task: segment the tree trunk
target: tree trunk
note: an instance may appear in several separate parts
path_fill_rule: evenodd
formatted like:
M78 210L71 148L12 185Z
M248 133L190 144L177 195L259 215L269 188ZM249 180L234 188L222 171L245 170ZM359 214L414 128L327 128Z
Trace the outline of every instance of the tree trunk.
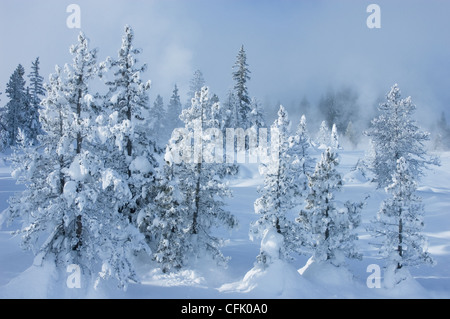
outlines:
M200 205L200 188L202 164L202 158L199 159L201 160L197 160L197 178L195 194L195 210L193 216L192 233L197 235L198 231L198 220ZM200 121L201 131L203 135L203 130L204 122L203 124L204 111L203 104L202 102L201 109ZM200 157L202 157L203 151L203 145L200 153ZM194 161L195 163L195 159L194 157Z
M281 151L279 151L278 156L277 178L277 182L276 183L277 187L276 212L278 217L280 213L281 204L280 201L281 194L280 196L280 183L281 167L280 163L282 154L281 155ZM277 233L281 234L281 228L279 224L279 219L277 216L276 225ZM279 137L279 146L281 149L282 144L281 137Z
M80 119L81 113L81 103L82 91L83 90L79 89L78 94L76 110L77 116L78 116L77 123L80 127L81 123ZM76 142L76 154L80 154L81 153L82 137L81 132L78 131L77 133Z
M198 218L200 206L200 191L201 163L197 163L197 174L198 174L196 186L195 195L195 210L193 216L192 232L193 234L197 234L198 232L198 228L197 230L198 224Z
M327 197L325 201L326 203L327 207L325 211L325 218L328 218L329 216L329 208L328 204L329 204L328 198ZM329 236L329 226L327 223L327 226L325 230L325 241L328 240ZM331 257L328 251L327 254L327 260L330 260L331 258Z
M82 224L81 215L77 215L75 225L75 230L77 241L77 242L73 249L76 250L81 246L82 242L82 237L81 239L82 231ZM82 92L81 87L78 91L78 96L76 110L78 118L79 119L77 119L79 127L81 124L80 118L81 114L81 102ZM82 140L82 136L80 131L77 132L76 143L76 153L77 155L81 153ZM77 192L79 192L79 187L77 187ZM81 83L82 79L80 79Z
M126 144L127 151L127 155L130 156L132 155L132 144L131 139L128 135L127 137L127 146ZM132 113L130 103L130 99L128 96L128 102L127 100L128 105L128 108L126 113L127 117L127 118L131 123Z
M398 237L399 241L398 248L398 252L401 259L403 259L403 249L402 245L403 239L403 225L402 218L400 218L399 221L399 233ZM398 269L402 268L402 264L399 262L397 265L397 269Z
M82 244L82 238L81 240L82 234L82 224L81 215L77 215L75 223L75 230L77 241L77 242L73 248L73 250L78 250L78 249Z

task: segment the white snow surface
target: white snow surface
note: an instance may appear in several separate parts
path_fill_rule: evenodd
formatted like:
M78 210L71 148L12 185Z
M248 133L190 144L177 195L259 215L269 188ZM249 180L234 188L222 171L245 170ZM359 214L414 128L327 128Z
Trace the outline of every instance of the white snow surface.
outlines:
M378 255L376 248L371 245L372 237L365 229L376 214L386 194L359 174L350 172L364 152L339 150L340 164L337 168L346 181L338 200L363 200L368 194L367 204L362 213L362 224L358 230L359 240L357 244L363 256L362 260L347 260L347 265L338 268L326 263L317 263L307 255L295 255L292 261L275 260L264 269L254 263L262 245L260 241L253 242L249 239L248 230L250 223L258 218L253 209L254 200L259 197L256 189L263 184L256 164L243 165L238 178L229 180L234 196L226 201L227 207L240 221L240 229L232 232L216 230L219 236L226 239L222 250L225 256L231 257L227 268L218 267L210 260L198 260L197 265L173 274L165 274L147 257L138 256L136 262L140 283L131 283L126 291L117 290L114 286L105 285L96 290L90 287L69 289L65 284L70 273L57 269L51 264L33 265L34 255L30 252L21 250L19 236L10 233L21 226L16 222L9 226L4 225L0 230L0 298L150 298L157 299L236 298L240 299L308 298L450 298L450 182L450 152L440 153L441 166L428 171L420 181L418 195L422 197L425 208L425 233L429 246L429 251L436 262L435 266L424 266L409 269L403 276L401 283L392 288L392 274L384 269L384 262ZM6 208L8 198L15 192L23 190L23 186L15 184L8 161L2 158L0 162L0 212ZM369 275L368 266L373 264L381 266L381 288L368 288L366 284ZM277 235L268 234L263 240L263 249L275 257L277 249ZM75 164L70 169L75 181L83 177L82 168ZM133 163L139 171L148 169L145 161ZM71 193L68 185L67 196Z

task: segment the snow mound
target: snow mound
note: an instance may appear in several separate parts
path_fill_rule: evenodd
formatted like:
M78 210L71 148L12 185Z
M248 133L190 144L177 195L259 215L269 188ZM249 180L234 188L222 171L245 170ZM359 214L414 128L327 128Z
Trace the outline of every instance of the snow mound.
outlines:
M350 285L354 283L353 275L344 267L338 267L326 262L315 262L312 256L307 262L305 266L299 269L298 272L304 277L308 279L313 282L324 285L331 286L345 286Z
M181 286L200 287L205 288L207 285L205 278L199 275L196 271L188 269L177 272L164 274L159 268L153 270L142 280L142 284L159 286L164 287L176 287Z
M274 229L265 231L261 244L261 249L267 257L268 263L266 264L257 263L244 277L241 281L222 285L218 290L227 293L235 292L242 293L251 293L252 297L263 297L269 295L278 298L314 298L318 296L314 288L310 283L300 276L296 269L286 261L279 259L279 251L283 241L283 236L277 233Z
M384 288L381 292L389 298L412 298L414 299L419 298L430 297L425 288L418 283L413 277L408 270L404 268L395 270L395 266L388 267L385 271L384 280L383 284Z
M41 266L33 265L18 276L12 279L9 283L4 286L0 287L0 298L25 299L45 299L50 298L50 283L57 281L58 275L55 265L51 263L45 263Z
M246 163L246 164L239 164L239 170L238 174L231 179L230 185L234 187L252 187L257 186L263 184L263 176L259 172L259 164L251 164Z
M67 283L70 273L63 270L58 270L54 262L49 260L42 260L40 264L36 259L33 265L17 276L13 278L5 285L0 287L0 299L70 299L99 298L103 299L107 296L106 292L101 289L94 289L92 285L86 277L81 277L81 288L69 288Z
M218 290L224 293L249 293L252 297L261 298L272 296L275 298L317 298L319 295L316 290L308 281L301 277L295 268L290 264L281 260L276 260L266 268L264 268L258 264L248 272L241 281L222 285Z
M369 181L367 177L365 176L364 175L362 171L358 169L354 170L353 170L348 173L344 175L343 180L345 183L346 184L355 184L366 183Z
M311 282L316 287L321 287L323 290L322 296L326 296L330 298L362 298L362 292L368 293L367 288L358 283L351 272L346 268L342 266L338 267L326 262L315 262L312 256L307 262L305 266L299 269L298 271L303 277Z

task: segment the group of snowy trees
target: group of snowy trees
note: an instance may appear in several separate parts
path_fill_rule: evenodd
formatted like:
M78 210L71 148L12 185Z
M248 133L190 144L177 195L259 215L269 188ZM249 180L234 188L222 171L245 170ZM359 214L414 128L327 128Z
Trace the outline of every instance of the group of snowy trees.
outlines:
M256 266L266 268L275 260L289 261L291 253L310 253L314 262L343 266L346 258L362 258L355 244L357 237L356 229L361 225L361 213L365 202L341 202L336 199L336 194L343 188L343 180L337 169L339 159L336 152L339 148L336 132L331 134L332 138L326 139L326 124L322 124L322 147L325 141L329 141L314 169L312 159L309 153L314 146L307 132L304 115L294 135L289 136L290 124L286 110L282 106L272 127L278 129L277 140L279 147L278 161L261 165L261 172L265 177L261 195L255 202L255 212L261 216L253 224L249 235L262 238L260 253L257 258ZM426 241L423 233L423 206L420 198L416 194L418 178L423 174L423 170L430 165L438 165L438 160L426 154L424 142L429 139L429 134L421 131L412 118L415 107L410 97L402 99L398 86L394 85L387 95L387 102L380 104L380 115L372 121L372 126L366 133L371 139L373 146L372 155L365 159L366 167L370 169L379 188L385 188L389 196L381 205L376 220L372 222L368 229L376 238L382 238L376 244L382 257L386 259L386 267L394 285L405 279L407 275L403 267L415 266L433 261L426 250ZM293 219L291 215L297 210L297 218Z
M41 98L45 95L45 91L43 87L43 78L40 74L39 57L32 62L31 71L29 75L29 86L26 85L25 74L25 69L19 64L11 76L5 90L8 101L6 105L0 108L0 151L16 144L21 139L25 139L33 143L37 143L37 136L42 133L39 118L39 113Z
M135 261L142 254L151 256L164 272L176 271L205 256L223 264L228 260L220 250L222 239L214 236L213 229L217 227L232 229L237 226L237 218L224 208L224 199L232 194L224 178L237 172L237 165L210 159L206 156L225 157L223 150L205 150L204 146L226 136L226 128L238 128L247 132L264 127L264 115L257 100L250 98L246 82L251 79L244 47L239 50L232 74L234 85L223 104L207 87L201 71L196 71L190 85L189 101L183 108L176 84L167 109L160 95L151 105L148 94L151 84L141 78L147 67L136 59L141 52L133 46L134 33L127 25L117 57L98 63L96 50L90 50L87 39L81 32L76 45L71 46L72 62L61 68L57 66L44 89L37 59L33 64L29 88L25 88L24 71L20 65L11 78L6 91L10 101L1 113L2 143L13 146L13 176L27 187L25 191L12 197L5 213L8 220L22 220L23 246L36 254L35 263L54 262L64 271L69 264L79 264L86 281L98 286L105 279L112 279L123 289L130 280L137 281ZM337 169L339 144L337 123L328 134L327 124L323 122L317 142L310 140L304 115L294 133L290 133L290 122L286 110L281 106L272 127L271 143L278 145L277 159L259 166L265 180L254 210L260 217L251 226L250 235L262 238L277 232L283 239L277 258L289 259L292 253L311 252L315 260L341 265L345 257L359 257L354 241L363 204L358 202L341 203L334 198L344 184ZM383 203L375 231L386 238L382 251L394 256L397 268L430 258L423 250L423 244L420 200L415 194L417 177L425 164L436 163L427 159L422 145L429 135L422 133L410 118L414 106L409 99L400 99L399 89L395 86L388 95L388 102L380 106L381 116L373 121L373 128L367 133L374 143L373 161L367 162L381 188L387 186L392 198ZM262 248L257 259L261 265L269 265L274 255ZM309 151L316 148L323 150L320 161L315 164ZM103 83L106 93L102 94L91 90ZM294 209L298 216L289 216ZM246 150L251 147L247 139Z
M184 129L190 134L200 132L192 143L211 139L207 128L225 132L227 125L242 125L247 128L263 124L262 115L249 97L246 83L249 79L245 53L243 46L239 52L233 75L236 84L228 104L221 104L217 96L209 93L200 71L196 72L192 85L194 92L189 104L183 110L176 85L167 110L160 95L151 106L147 95L151 84L140 79L147 66L138 64L139 50L133 47L134 33L127 25L118 56L99 63L96 50L89 49L87 38L81 33L76 44L71 47L72 63L56 68L45 87L45 98L40 102L42 78L38 74L38 59L32 77L32 88L25 94L22 67L15 72L7 91L14 103L8 110L19 111L26 96L39 113L39 122L42 127L33 141L24 127L17 127L13 156L13 175L27 190L10 198L10 206L4 213L9 221L23 220L22 233L23 246L36 254L35 265L46 261L55 262L63 272L67 265L78 264L86 281L98 286L102 279L113 279L119 287L125 288L130 280L136 281L135 259L142 254L152 256L164 272L177 270L205 254L220 263L227 261L220 251L221 240L212 234L212 227L235 228L238 220L224 208L223 198L232 194L223 179L229 172L220 164L203 162L202 151L181 162L173 160L173 152L181 152L192 145L168 133L175 128ZM107 89L105 95L91 90L102 82ZM166 153L163 157L163 149L167 142ZM38 117L29 115L30 120Z
M347 202L340 208L334 196L343 186L341 175L336 170L338 163L337 148L326 145L320 160L314 167L314 161L310 153L314 145L308 133L305 116L302 117L295 133L291 136L289 132L290 122L286 111L281 105L277 119L271 127L278 129L277 141L270 140L279 144L278 161L273 161L268 164L261 165L261 172L264 176L264 186L261 190L261 197L255 201L255 212L261 216L253 225L250 232L252 236L258 236L265 242L265 237L276 233L280 235L278 254L267 252L263 246L257 259L258 263L263 267L270 265L273 259L289 260L292 253L312 253L315 260L319 262L326 261L338 266L344 262L343 257L358 257L354 243L356 237L355 230L360 222L360 214L363 204ZM297 209L297 219L290 218L292 211Z

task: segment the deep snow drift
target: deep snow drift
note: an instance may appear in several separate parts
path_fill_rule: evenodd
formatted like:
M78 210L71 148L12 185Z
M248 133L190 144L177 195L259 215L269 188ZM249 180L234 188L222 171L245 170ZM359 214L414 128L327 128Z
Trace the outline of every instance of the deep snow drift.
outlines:
M450 152L440 153L441 166L433 168L419 183L419 192L425 206L425 232L429 245L429 251L436 262L434 267L425 266L411 269L405 275L405 280L395 288L384 288L390 283L389 273L384 273L384 263L377 255L377 250L370 244L372 237L366 232L365 227L375 215L386 195L357 171L352 171L359 158L365 155L362 151L340 151L341 165L337 168L346 182L338 200L362 200L368 195L367 204L362 213L362 225L358 231L359 237L358 246L363 255L362 261L348 261L346 267L337 268L331 265L315 263L309 256L296 256L292 262L277 260L264 270L254 263L259 252L261 241L250 242L248 231L250 223L258 218L253 209L253 203L258 196L257 189L263 182L256 165L243 165L238 178L229 181L234 196L227 201L228 209L239 219L240 229L231 233L218 230L226 241L222 250L225 256L231 257L227 268L221 268L206 260L199 260L197 265L174 274L164 274L147 258L141 256L137 259L140 283L131 283L125 292L103 284L96 290L90 287L91 283L81 283L82 287L69 289L66 284L71 273L55 269L51 264L33 265L33 255L20 249L20 238L11 235L11 231L17 229L17 224L0 230L0 298L209 298L260 298L264 299L279 298L450 298L450 292L450 182ZM13 193L22 189L11 176L7 161L0 160L0 210L6 209L8 199ZM379 266L381 270L380 288L368 288L367 282L373 273L369 265ZM277 234L267 234L263 239L263 248L267 251L277 248Z

